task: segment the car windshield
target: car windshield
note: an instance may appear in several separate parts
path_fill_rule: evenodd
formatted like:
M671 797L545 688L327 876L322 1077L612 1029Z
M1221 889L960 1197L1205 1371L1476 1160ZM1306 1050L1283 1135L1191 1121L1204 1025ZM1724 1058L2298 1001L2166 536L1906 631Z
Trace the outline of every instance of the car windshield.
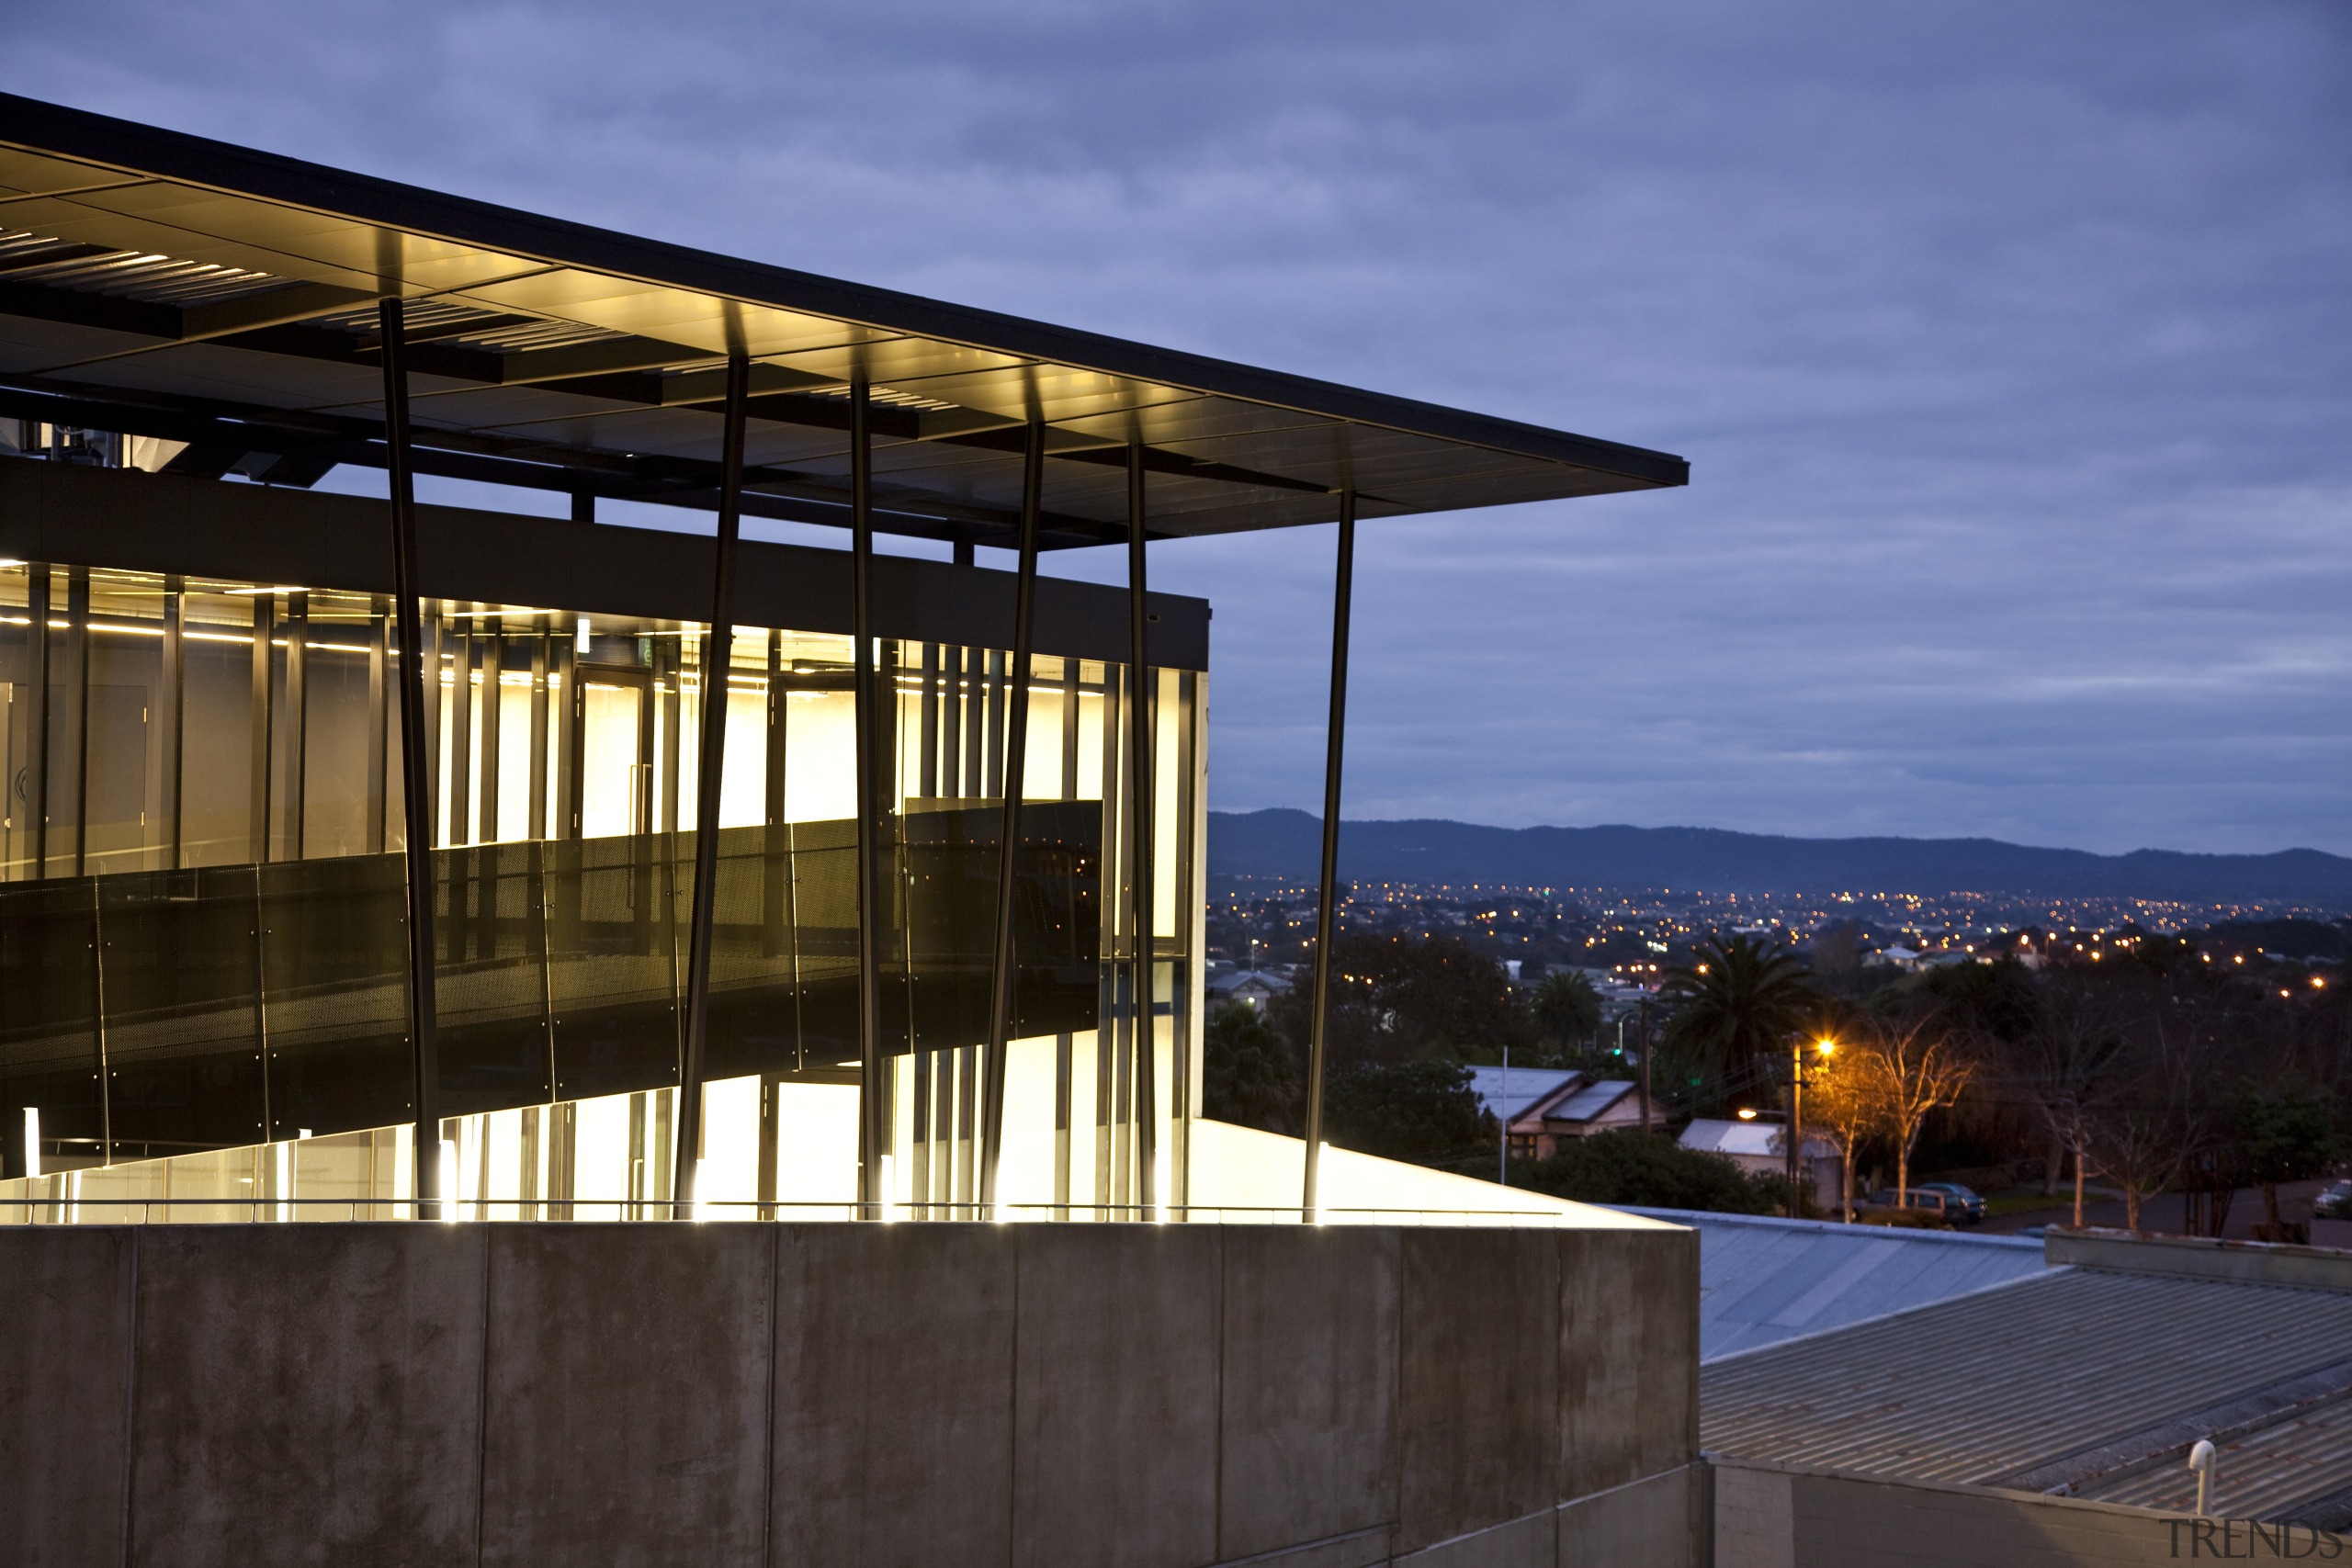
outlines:
M1953 1184L1947 1187L1947 1190L1959 1199L1970 1201L1975 1200L1978 1196L1968 1187Z

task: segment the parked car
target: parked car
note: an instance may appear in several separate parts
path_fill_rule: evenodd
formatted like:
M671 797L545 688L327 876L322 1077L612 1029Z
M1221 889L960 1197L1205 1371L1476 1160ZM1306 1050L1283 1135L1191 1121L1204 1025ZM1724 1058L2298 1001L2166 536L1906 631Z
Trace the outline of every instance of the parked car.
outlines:
M2331 1183L2313 1198L2312 1210L2315 1218L2352 1218L2352 1179L2340 1179Z
M1963 1225L1980 1224L1987 1214L1984 1200L1967 1187L1953 1183L1923 1183L1908 1188L1908 1208L1939 1216L1951 1224ZM1895 1195L1892 1190L1880 1194L1880 1202L1893 1204Z

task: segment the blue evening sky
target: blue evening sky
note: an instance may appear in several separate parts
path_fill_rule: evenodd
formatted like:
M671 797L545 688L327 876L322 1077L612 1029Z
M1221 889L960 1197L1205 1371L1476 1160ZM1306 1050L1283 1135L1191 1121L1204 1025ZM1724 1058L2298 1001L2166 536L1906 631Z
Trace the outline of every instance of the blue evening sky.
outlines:
M1689 491L1366 525L1362 538L1348 816L1439 815L1494 823L1698 825L1804 834L1978 834L2101 850L2352 850L2352 21L2342 0L1497 3L1074 4L188 4L15 0L0 52L0 87L578 220L1661 448L1693 461ZM1216 603L1211 795L1219 808L1318 804L1331 530L1156 546L1155 581ZM1092 551L1054 569L1115 579L1119 560Z

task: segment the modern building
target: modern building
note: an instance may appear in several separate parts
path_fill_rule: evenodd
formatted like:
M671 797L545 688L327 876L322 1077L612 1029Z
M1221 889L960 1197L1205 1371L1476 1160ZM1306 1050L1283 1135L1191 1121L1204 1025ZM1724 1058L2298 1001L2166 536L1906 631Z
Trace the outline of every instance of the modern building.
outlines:
M1658 454L680 249L12 98L0 114L0 634L8 787L0 895L0 1175L18 1200L404 1201L435 1194L514 1214L654 1213L690 1183L704 1204L1013 1205L1062 1216L1187 1204L1197 1094L1208 605L1146 591L1147 542L1603 492L1680 484L1685 466ZM1129 591L1036 575L1037 550L1127 549ZM742 517L838 526L849 549L739 540ZM468 481L467 506L401 504L416 478ZM1017 781L1019 854L1000 876L1008 775ZM876 535L929 541L937 559L876 552Z
M1697 1242L1688 1230L1201 1118L1207 604L1148 591L1148 554L1206 533L1339 525L1322 926L1329 925L1356 522L1683 483L1668 456L608 233L34 102L0 96L0 696L6 705L0 919L0 1551L9 1562L933 1562L1368 1564L1698 1560L1706 1529L1695 1410ZM1040 574L1043 549L1121 549L1124 589ZM745 517L830 528L845 548L743 538Z

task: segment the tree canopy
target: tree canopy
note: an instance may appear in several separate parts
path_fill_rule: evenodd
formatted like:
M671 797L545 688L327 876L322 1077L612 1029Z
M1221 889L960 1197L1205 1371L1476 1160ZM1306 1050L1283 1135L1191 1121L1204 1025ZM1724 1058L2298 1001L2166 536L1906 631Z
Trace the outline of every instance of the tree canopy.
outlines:
M1334 940L1328 1042L1330 1062L1394 1065L1415 1061L1490 1061L1505 1047L1522 1051L1535 1041L1535 1024L1495 961L1457 938L1345 932ZM1310 987L1302 984L1276 1001L1275 1023L1290 1040L1302 1043L1309 1038Z
M1773 1066L1787 1054L1792 1037L1815 1015L1820 1004L1797 958L1742 934L1703 942L1690 964L1667 972L1663 989L1679 1003L1668 1027L1666 1046L1696 1080L1702 1104L1719 1105L1747 1088L1773 1081Z

